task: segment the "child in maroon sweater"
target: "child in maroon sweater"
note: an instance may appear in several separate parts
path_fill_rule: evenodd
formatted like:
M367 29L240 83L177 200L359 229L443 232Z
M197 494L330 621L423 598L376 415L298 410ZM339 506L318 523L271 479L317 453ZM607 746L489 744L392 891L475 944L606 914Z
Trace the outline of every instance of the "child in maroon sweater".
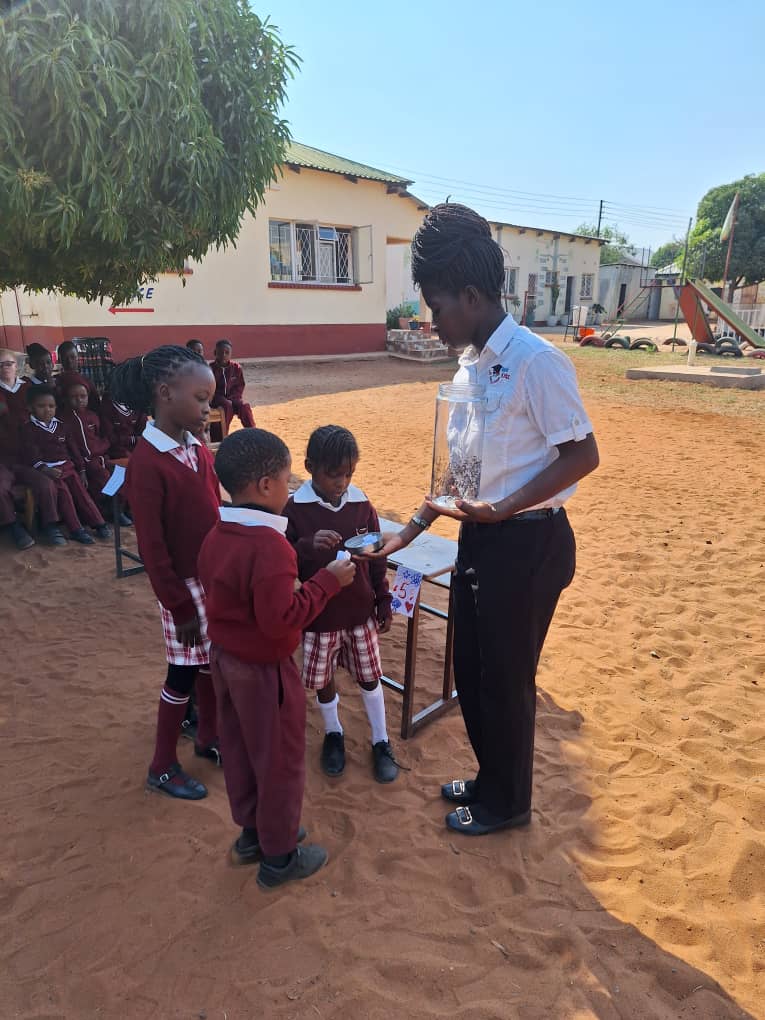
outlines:
M251 405L242 399L245 386L244 374L240 364L231 360L232 348L230 341L222 339L215 344L215 360L209 364L216 379L216 390L212 406L223 410L229 428L234 415L238 416L244 427L254 427Z
M360 561L354 583L306 628L303 646L303 682L308 690L317 690L317 703L324 719L325 735L321 758L322 769L330 776L341 775L345 766L344 736L337 709L339 700L334 683L337 664L345 666L358 684L371 727L372 756L374 776L379 783L394 782L399 772L387 733L377 632L387 632L391 625L391 599L386 578L387 566L385 559ZM288 521L287 539L297 548L301 581L309 578L333 559L344 541L361 533L379 531L378 515L362 491L350 484L359 458L357 442L348 430L331 424L315 430L308 442L305 467L312 477L291 498L285 511Z
M100 416L102 433L109 443L109 457L114 460L127 458L133 451L147 423L147 415L142 412L136 411L113 398L111 392L105 395L101 401Z
M178 762L176 744L193 686L196 690L199 719L194 753L219 765L215 698L209 671L209 643L206 632L205 593L199 579L197 561L202 542L217 520L219 489L210 452L192 434L205 425L215 384L209 368L195 355L184 347L164 346L116 366L110 382L112 397L142 414L153 410L154 422L147 425L130 458L126 475L126 488L135 526L139 552L159 603L168 666L166 679L160 696L155 749L148 773L147 788L179 799L197 800L207 796L207 788L182 770Z
M30 414L29 419L20 429L20 448L23 461L53 481L56 487L59 512L73 539L82 544L93 544L94 540L83 525L92 527L100 539L110 539L111 532L99 510L85 489L79 471L80 460L65 424L56 417L56 399L53 387L40 384L27 388L27 402Z
M88 396L87 405L91 411L98 413L100 406L98 394L90 380L81 374L79 370L79 357L76 346L72 341L65 341L57 347L57 353L60 370L53 378L56 389L59 408L62 412L68 408L67 393L72 385L79 384L85 387Z
M213 676L216 690L226 785L234 821L243 829L232 850L236 863L253 863L262 858L257 882L265 889L310 876L327 862L327 851L318 846L297 847L305 833L299 826L305 775L305 699L299 674L292 658L302 630L342 588L352 584L356 568L350 561L332 561L301 586L298 580L296 555L284 536L288 521L280 515L287 500L291 462L288 449L278 437L261 429L246 429L225 438L216 457L216 470L225 489L232 495L233 507L220 509L220 520L205 540L199 558L199 573L206 590Z
M108 458L109 442L102 434L99 416L88 407L89 395L88 389L81 383L73 381L63 391L64 409L60 417L67 427L70 442L77 456L75 465L85 475L86 483L92 497L98 501L102 489L110 477L113 466Z

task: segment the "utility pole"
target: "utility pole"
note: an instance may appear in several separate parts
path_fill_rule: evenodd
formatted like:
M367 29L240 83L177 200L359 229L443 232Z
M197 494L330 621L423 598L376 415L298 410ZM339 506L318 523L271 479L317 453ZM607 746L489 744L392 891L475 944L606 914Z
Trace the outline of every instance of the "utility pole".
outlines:
M604 204L603 200L600 200L597 227L596 236L600 239L603 208Z

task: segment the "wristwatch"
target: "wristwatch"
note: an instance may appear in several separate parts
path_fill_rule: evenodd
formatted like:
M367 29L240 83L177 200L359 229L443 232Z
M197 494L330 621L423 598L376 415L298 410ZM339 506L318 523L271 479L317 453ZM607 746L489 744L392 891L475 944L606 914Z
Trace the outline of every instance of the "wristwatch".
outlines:
M430 523L426 521L420 516L415 514L410 520L410 523L413 524L421 530L424 531L429 529Z

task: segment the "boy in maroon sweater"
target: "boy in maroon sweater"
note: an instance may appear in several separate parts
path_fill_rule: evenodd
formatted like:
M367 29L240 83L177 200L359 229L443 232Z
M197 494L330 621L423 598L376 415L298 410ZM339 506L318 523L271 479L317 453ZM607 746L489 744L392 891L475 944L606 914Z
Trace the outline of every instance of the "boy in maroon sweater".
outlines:
M377 633L389 631L391 624L391 600L386 575L386 559L360 561L354 583L306 628L303 646L303 683L308 690L317 690L317 704L323 716L325 735L320 764L329 776L341 775L345 766L344 736L338 715L339 698L334 684L337 664L347 668L359 686L371 728L373 775L378 782L389 783L396 779L399 769L388 739ZM315 430L309 439L305 467L312 477L291 498L285 511L288 521L287 538L297 550L301 580L307 580L335 557L343 542L359 534L379 531L378 515L362 491L350 484L359 458L357 442L349 430L331 424Z
M229 428L234 415L238 416L244 427L255 427L251 405L242 399L245 386L244 374L240 364L231 360L232 348L230 341L222 339L215 344L215 360L209 364L216 381L216 390L211 407L222 408Z
M69 384L62 394L64 401L61 419L67 427L70 443L77 457L74 464L85 476L90 493L96 500L111 474L112 466L108 459L109 441L102 435L99 416L88 407L89 393L87 388L81 383L75 381Z
M82 544L93 544L93 538L82 524L94 528L98 537L105 540L111 538L111 531L82 483L77 466L79 459L71 441L65 424L56 418L56 401L53 387L40 384L29 387L26 393L30 419L22 425L20 431L20 449L22 461L54 482L60 516L69 530L72 539Z
M79 370L79 358L76 346L72 341L65 341L57 347L57 353L60 370L53 378L56 389L59 407L62 412L68 408L67 393L72 385L79 384L85 387L88 398L87 405L91 411L98 413L100 406L100 401L96 390L91 381L81 374Z
M291 461L288 449L278 437L261 429L245 429L226 437L217 453L215 467L222 486L231 494L233 506L220 509L220 521L205 539L199 557L199 575L207 594L207 615L225 780L234 821L243 829L232 850L235 863L253 863L262 858L257 884L270 889L291 880L307 878L326 863L327 851L316 845L297 846L305 835L299 824L305 779L305 700L299 673L292 658L302 631L340 590L352 584L356 569L352 561L332 561L301 586L298 579L296 554L284 537L288 521L280 515L287 500Z
M148 419L145 413L135 411L105 394L101 402L100 415L102 435L109 441L109 457L114 460L127 458L134 450L138 440L143 433Z

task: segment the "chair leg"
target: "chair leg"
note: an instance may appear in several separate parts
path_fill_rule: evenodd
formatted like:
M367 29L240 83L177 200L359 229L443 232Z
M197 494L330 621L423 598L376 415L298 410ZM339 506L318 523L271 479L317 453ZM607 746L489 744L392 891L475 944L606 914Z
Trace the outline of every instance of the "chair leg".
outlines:
M28 532L32 533L35 521L36 506L33 492L28 486L25 490L23 517L25 527Z

